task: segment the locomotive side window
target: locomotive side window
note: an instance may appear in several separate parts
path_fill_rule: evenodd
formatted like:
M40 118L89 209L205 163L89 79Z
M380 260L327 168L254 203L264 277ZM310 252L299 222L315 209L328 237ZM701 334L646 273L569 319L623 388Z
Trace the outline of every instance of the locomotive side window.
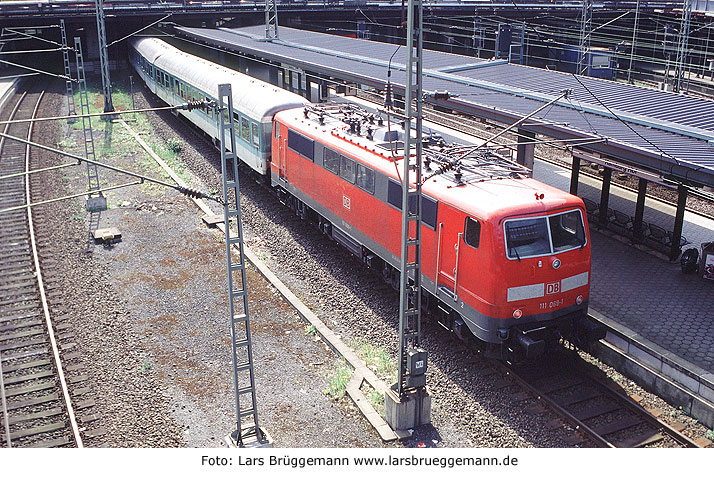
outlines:
M431 228L435 230L437 221L438 213L438 202L425 195L422 195L422 222Z
M475 248L478 248L480 243L481 223L478 221L467 216L465 223L464 237L463 238L465 243Z
M355 182L356 173L355 168L355 162L352 160L341 155L340 160L340 176L351 183Z
M422 222L432 229L436 228L438 209L438 202L435 200L423 194L422 195ZM390 179L388 183L387 198L388 203L401 211L402 207L402 186L395 181ZM417 196L409 196L409 212L414 215L417 211Z
M388 184L387 199L388 203L393 206L400 210L402 206L402 186L393 180L389 180Z
M337 175L339 172L340 155L336 152L325 147L323 155L323 164L326 169Z
M375 176L373 170L361 164L357 164L357 171L356 182L357 186L371 194L374 194L375 182Z
M290 129L288 131L288 147L303 156L312 161L314 161L314 140L308 138Z
M585 244L585 233L581 215L579 209L562 214L549 217L550 229L554 252L558 252L581 246Z

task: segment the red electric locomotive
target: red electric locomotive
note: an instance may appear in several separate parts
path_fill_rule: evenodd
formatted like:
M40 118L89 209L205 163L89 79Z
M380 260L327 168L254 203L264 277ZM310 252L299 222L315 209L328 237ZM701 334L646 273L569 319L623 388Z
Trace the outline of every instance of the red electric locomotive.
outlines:
M583 200L530 178L527 170L485 148L451 145L432 137L424 145L423 179L421 255L423 305L446 327L463 339L477 337L487 355L512 360L535 357L563 338L581 346L604 337L604 330L587 319L590 272L590 244ZM314 220L322 230L372 267L380 269L385 279L398 289L399 278L402 194L400 174L404 157L403 128L387 127L380 118L356 107L343 105L330 107L310 107L285 110L275 114L272 141L271 184L300 217Z

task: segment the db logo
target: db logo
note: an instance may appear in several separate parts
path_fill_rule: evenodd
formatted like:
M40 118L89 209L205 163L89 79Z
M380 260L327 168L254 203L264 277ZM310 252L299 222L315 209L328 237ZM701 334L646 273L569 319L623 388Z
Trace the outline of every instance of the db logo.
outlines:
M551 294L556 294L560 292L560 282L556 282L554 283L547 283L546 286L546 294L550 295Z
M343 207L348 210L352 209L351 208L351 200L348 196L344 195L343 196Z

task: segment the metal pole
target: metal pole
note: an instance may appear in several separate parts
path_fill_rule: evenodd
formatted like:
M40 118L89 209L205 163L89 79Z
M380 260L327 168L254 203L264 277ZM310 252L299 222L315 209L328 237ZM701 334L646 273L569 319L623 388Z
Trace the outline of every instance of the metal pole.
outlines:
M681 92L684 73L684 69L686 65L691 15L691 4L690 0L684 0L682 16L678 41L677 55L675 63L675 78L673 82L673 92Z
M95 0L96 6L96 16L98 35L98 42L103 91L104 97L104 112L106 113L114 111L111 95L111 85L109 71L107 46L106 37L104 12L103 8L104 0Z
M74 98L73 85L71 78L71 65L69 55L69 51L70 49L67 42L65 23L63 19L60 20L61 30L62 45L64 68L65 75L68 79L65 82L65 86L68 105L68 115L72 116L76 114L76 110Z
M231 84L218 84L218 95L217 124L219 135L221 156L223 191L225 237L232 352L233 379L235 394L236 423L238 428L230 435L239 446L243 447L245 438L254 434L259 444L265 443L266 439L259 425L251 335L245 259L244 252L237 149L231 88ZM243 420L252 417L253 424L248 423L247 427L243 427ZM232 229L231 220L234 221L237 232ZM238 250L238 258L233 250L235 246ZM229 173L233 174L233 179L229 180ZM241 395L246 398L241 401Z
M278 14L277 9L276 0L265 0L265 38L270 40L279 38L278 33Z
M639 16L640 0L637 0L635 16L633 32L631 48L631 52L628 71L628 75L627 79L628 83L632 83L631 76L633 64L634 52L635 54L636 37L638 28Z
M421 173L422 139L422 7L421 0L409 0L408 5L407 34L407 55L405 106L405 147L402 174L402 223L400 280L400 312L399 365L397 391L402 398L406 388L422 387L407 379L408 351L416 351L420 344L421 300L420 242L421 232ZM411 137L411 122L414 117L416 124L415 139ZM410 187L410 174L414 170L414 189ZM415 161L411 162L412 144L416 155ZM413 112L412 100L416 100L416 113ZM410 273L414 275L410 285Z

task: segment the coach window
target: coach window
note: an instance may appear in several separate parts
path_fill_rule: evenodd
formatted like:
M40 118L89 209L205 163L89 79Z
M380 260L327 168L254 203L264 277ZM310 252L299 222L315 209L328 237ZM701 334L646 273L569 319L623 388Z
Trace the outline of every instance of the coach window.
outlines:
M257 124L255 123L251 123L252 141L254 146L259 146L260 140L259 129Z
M479 247L480 240L481 224L477 220L467 217L465 224L464 239L465 243L475 248Z
M355 162L352 160L341 155L340 160L340 176L351 183L354 183L356 175L355 168Z
M357 171L356 182L357 186L373 195L374 193L374 188L375 178L373 170L363 165L358 163L357 166Z
M340 157L339 153L336 152L325 147L323 155L323 164L325 168L335 174L339 174Z
M250 122L248 118L242 117L241 120L241 138L247 142L250 142Z

